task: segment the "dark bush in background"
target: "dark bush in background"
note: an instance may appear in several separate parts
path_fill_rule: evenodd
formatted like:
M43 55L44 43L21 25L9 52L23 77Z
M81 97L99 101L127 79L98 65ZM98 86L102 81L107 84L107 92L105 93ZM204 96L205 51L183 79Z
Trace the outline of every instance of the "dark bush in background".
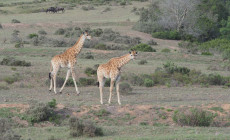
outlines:
M142 44L137 45L131 48L133 49L133 50L147 52L155 52L157 51L150 46L146 44L140 43Z
M12 131L11 126L8 120L6 119L0 118L0 139L3 140L20 140L21 136L19 135L17 135Z
M147 63L147 60L142 60L138 62L139 65L143 65Z
M125 82L121 82L119 86L120 90L119 90L122 95L128 95L132 92L132 88L129 83Z
M22 60L16 60L15 58L11 57L5 57L7 58L3 58L3 59L0 63L1 65L14 66L24 66L28 67L31 66L31 63L29 62L24 61L26 60L20 61Z
M22 23L20 21L16 19L12 19L11 22L12 23Z
M96 75L97 71L95 69L88 67L85 69L85 74L89 76L91 76Z

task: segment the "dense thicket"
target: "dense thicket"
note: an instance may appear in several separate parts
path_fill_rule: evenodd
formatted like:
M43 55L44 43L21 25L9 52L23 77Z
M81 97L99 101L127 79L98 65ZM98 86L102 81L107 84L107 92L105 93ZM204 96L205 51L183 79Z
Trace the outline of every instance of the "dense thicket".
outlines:
M138 22L134 28L143 32L150 33L155 37L169 39L173 39L180 40L180 39L203 42L211 40L217 38L221 37L225 38L229 38L230 26L230 20L227 19L230 15L230 0L170 0L166 0L162 1L152 1L150 5L147 9L143 8L141 11L140 18Z

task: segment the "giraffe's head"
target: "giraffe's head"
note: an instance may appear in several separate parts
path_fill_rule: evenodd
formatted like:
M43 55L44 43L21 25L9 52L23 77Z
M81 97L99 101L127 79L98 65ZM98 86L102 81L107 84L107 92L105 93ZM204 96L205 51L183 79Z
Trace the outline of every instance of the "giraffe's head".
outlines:
M83 31L83 35L86 37L84 38L91 40L91 36L89 34L87 30L84 32Z
M136 55L137 57L138 52L134 50L132 50L129 52L130 56L131 59L135 59Z

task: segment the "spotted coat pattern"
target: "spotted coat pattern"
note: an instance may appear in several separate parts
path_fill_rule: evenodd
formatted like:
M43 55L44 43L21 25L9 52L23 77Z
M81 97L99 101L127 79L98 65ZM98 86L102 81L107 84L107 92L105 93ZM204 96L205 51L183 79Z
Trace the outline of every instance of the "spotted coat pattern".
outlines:
M82 48L85 41L85 39L91 39L91 36L89 36L88 32L86 32L82 34L79 39L72 47L68 49L63 53L59 55L54 56L51 61L50 76L50 90L51 92L53 86L54 88L55 95L57 93L56 90L56 76L58 71L60 67L66 67L68 68L66 78L64 83L60 90L60 94L61 93L69 77L70 71L72 74L72 76L74 83L77 94L79 94L80 93L77 86L76 82L75 77L74 67L77 60L76 58L77 56L80 52Z
M103 103L103 93L102 89L105 83L106 78L110 78L111 79L110 86L110 94L108 103L110 104L111 103L112 89L113 91L114 82L116 86L116 90L118 98L118 103L121 104L120 100L119 85L120 78L121 72L121 68L131 60L134 59L137 54L137 52L135 51L131 51L130 53L120 57L116 57L109 60L108 63L104 64L102 64L98 67L97 72L98 80L99 84L100 96L100 101L102 105Z

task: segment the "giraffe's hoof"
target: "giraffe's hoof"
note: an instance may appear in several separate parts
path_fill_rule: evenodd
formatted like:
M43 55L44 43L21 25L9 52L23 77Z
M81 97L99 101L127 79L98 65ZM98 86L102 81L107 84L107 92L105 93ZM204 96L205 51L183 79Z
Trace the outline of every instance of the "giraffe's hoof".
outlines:
M102 104L103 106L103 102L99 102Z
M62 91L59 91L60 94L62 94Z
M51 90L48 91L51 92Z

